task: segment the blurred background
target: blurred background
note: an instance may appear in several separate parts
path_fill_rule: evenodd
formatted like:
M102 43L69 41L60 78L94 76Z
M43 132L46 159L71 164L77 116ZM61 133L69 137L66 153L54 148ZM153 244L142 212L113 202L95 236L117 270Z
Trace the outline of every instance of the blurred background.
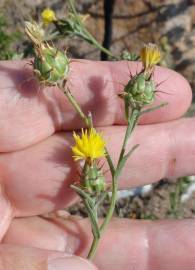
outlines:
M101 43L115 54L120 55L122 51L127 50L138 54L143 44L150 42L158 44L165 56L162 65L173 69L184 75L190 83L193 89L195 89L195 1L191 0L92 0L76 0L76 10L83 14L90 14L85 23L86 27L96 38ZM123 217L149 219L174 218L187 218L195 216L195 176L187 177L187 176L170 183L167 179L162 179L158 184L151 186L140 187L134 190L120 192L115 215ZM0 0L0 60L16 59L20 59L32 56L32 46L24 33L24 20L40 20L40 14L44 8L49 7L53 9L59 18L63 18L66 14L66 1L62 0ZM61 48L67 47L71 57L101 60L107 60L106 55L102 54L84 41L66 38L68 39L59 40L57 45ZM80 204L70 208L71 213L76 214L86 215L83 206ZM106 200L101 210L100 215L104 215L108 203ZM195 115L194 103L187 114L189 116Z

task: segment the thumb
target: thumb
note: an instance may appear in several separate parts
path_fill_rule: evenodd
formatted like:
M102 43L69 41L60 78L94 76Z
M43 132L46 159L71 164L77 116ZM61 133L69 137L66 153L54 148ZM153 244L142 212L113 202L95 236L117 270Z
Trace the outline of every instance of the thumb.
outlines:
M11 204L5 195L4 191L2 186L0 184L0 241L1 241L9 226L11 222L12 218L13 211L12 210Z
M71 270L97 270L97 268L88 261L76 256L74 256L59 252L48 251L35 248L26 247L3 244L0 247L0 270L27 270L25 269L32 270L66 270L64 269Z

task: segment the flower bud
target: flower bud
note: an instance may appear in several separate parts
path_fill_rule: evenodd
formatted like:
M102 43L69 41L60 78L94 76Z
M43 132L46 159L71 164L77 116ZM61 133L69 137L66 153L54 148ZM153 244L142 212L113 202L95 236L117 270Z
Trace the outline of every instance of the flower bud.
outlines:
M69 70L69 60L66 55L64 51L64 53L57 49L48 45L49 44L41 44L41 46L36 48L35 46L35 50L36 54L34 61L34 71L38 78L40 82L42 82L48 85L56 85L56 84L61 82L67 78Z
M149 43L149 44L144 46L141 51L141 55L140 56L142 61L143 67L142 71L138 74L131 78L125 87L124 91L118 96L124 99L125 107L125 115L127 119L129 118L129 114L130 108L133 109L141 110L145 105L149 105L154 101L155 97L155 83L153 79L152 78L152 74L154 70L154 66L161 60L161 56L160 51L157 46L157 45Z
M48 8L46 8L46 10L45 8L41 14L41 17L45 25L47 25L57 20L56 17L55 13L52 9Z
M148 75L144 73L140 73L131 79L125 87L124 90L119 96L124 99L125 105L126 118L128 118L129 107L132 109L141 109L143 106L151 104L154 100L155 96L155 85L154 81L150 78L148 78Z
M45 32L44 31L41 27L40 25L35 22L30 22L26 21L25 24L25 31L30 40L36 45L38 45L42 42L44 41Z
M94 164L88 164L84 167L82 177L81 176L82 185L87 191L93 195L98 194L99 194L104 191L106 187L105 180L104 176L100 168L97 167L97 164L93 163Z
M151 73L153 70L154 65L158 64L161 60L161 54L159 49L157 45L155 44L149 43L149 44L144 46L141 50L140 54L141 60L143 64L145 71Z
M47 85L55 85L62 82L67 79L68 74L69 70L69 60L65 52L62 52L56 48L51 46L44 41L44 31L39 25L35 23L25 22L25 30L28 36L34 44L35 53L35 57L33 65L35 75L38 77L39 81Z

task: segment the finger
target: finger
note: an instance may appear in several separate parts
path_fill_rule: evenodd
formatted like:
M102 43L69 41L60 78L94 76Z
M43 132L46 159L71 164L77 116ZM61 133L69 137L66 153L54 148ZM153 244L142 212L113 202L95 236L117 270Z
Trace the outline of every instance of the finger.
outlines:
M3 192L3 187L0 183L0 242L6 232L11 222L13 212L12 209L10 202L6 196L4 190Z
M194 254L195 242L192 236L195 229L195 223L193 220L167 221L139 221L123 219L113 219L101 239L94 261L101 270L108 269L117 270L122 269L157 270L182 270L184 269L193 270L195 266L195 256ZM9 230L4 240L5 243L12 243L33 246L48 249L47 241L41 242L42 236L42 230L39 229L43 220L36 218L37 224L34 224L34 228L31 226L32 218L27 218L27 220L23 219L15 220ZM92 238L88 220L76 219L62 220L64 219L48 219L47 222L52 226L56 226L56 235L62 234L63 229L65 234L68 233L77 237L80 244L72 245L72 249L75 250L75 253L86 257L89 250ZM51 245L51 237L50 230L46 231L48 241ZM22 242L18 234L21 230L25 232ZM57 242L53 239L53 250L58 248ZM29 241L29 234L37 235ZM47 224L47 230L49 225Z
M60 133L51 137L39 144L18 152L4 154L0 155L0 176L2 177L8 197L13 204L17 215L33 215L45 213L62 208L71 204L75 198L74 192L69 187L72 182L79 181L78 168L70 155L72 155L70 147L73 143L71 133ZM120 187L123 188L138 186L154 182L163 178L174 178L187 175L193 175L195 172L194 161L195 163L195 146L194 142L195 126L195 118L182 119L171 122L151 125L138 126L128 144L127 150L130 150L134 145L139 144L139 146L128 160L119 180ZM125 131L125 127L110 127L101 129L107 142L108 149L115 163L116 163L121 148L121 144ZM107 172L104 177L110 182L110 174ZM102 170L107 171L106 161ZM189 153L186 155L186 148Z
M62 229L54 223L50 219L46 218L36 217L34 217L15 219L12 222L10 227L9 227L8 231L3 239L3 243L10 243L16 245L26 246L37 247L41 249L54 250L61 252L65 252L67 254L73 254L80 249L80 239L77 234L71 233ZM68 217L61 216L62 219L66 219Z
M1 93L0 106L1 114L0 125L1 129L0 140L0 151L3 152L20 149L42 140L55 132L53 131L77 129L82 126L82 122L77 114L60 91L54 87L50 87L44 90L39 88L35 80L29 79L33 76L30 70L25 71L24 66L26 62L18 61L1 62L0 80L1 82ZM141 66L134 62L129 63L129 67L127 62L113 62L109 63L86 61L73 61L69 81L69 86L73 94L79 102L82 108L85 113L92 112L94 122L95 126L107 126L115 124L124 124L124 108L122 100L118 98L117 94L121 92L123 87L120 83L125 84L129 79L129 68L135 75L135 71ZM191 90L189 85L183 77L174 71L157 67L154 76L157 83L163 82L158 88L156 103L164 101L168 102L167 106L145 116L141 120L142 123L153 123L165 121L180 117L189 107L191 100Z
M58 252L52 252L44 250L29 247L25 247L10 245L2 244L0 247L0 269L5 270L27 270L25 269L34 270L62 270L66 269L75 270L84 270L82 269L91 270L96 270L98 269L88 261L78 257Z

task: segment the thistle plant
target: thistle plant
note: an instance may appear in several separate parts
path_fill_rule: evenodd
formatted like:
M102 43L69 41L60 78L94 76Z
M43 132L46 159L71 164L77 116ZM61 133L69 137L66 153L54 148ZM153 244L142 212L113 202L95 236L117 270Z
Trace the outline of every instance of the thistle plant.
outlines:
M91 116L86 116L83 112L67 86L67 79L70 68L70 61L66 54L66 51L62 51L45 41L45 33L43 29L40 25L35 22L25 22L25 31L27 35L34 44L35 56L33 63L33 70L35 75L38 79L41 84L45 86L56 86L61 89L80 116L85 122L87 126L91 124Z
M89 15L82 15L77 12L75 8L74 1L75 0L68 0L67 3L67 13L65 17L61 19L58 18L52 9L47 8L42 12L41 17L43 22L46 26L50 24L54 24L54 29L51 34L50 38L68 37L72 37L70 38L76 37L80 38L96 48L97 49L107 54L108 55L110 59L115 60L126 59L127 55L126 53L123 58L123 54L119 57L115 55L109 50L102 46L91 33L87 30L85 26L85 22ZM135 56L136 55L128 53L128 58L133 57L131 60L133 60Z
M54 11L48 8L47 8L43 10L41 14L41 16L45 25L46 26L53 22L57 21L57 19Z
M112 59L117 59L117 57L113 55L110 51L103 47L95 38L86 28L84 24L86 19L88 18L88 14L84 16L79 14L78 13L75 8L73 0L68 0L68 9L66 17L62 19L57 19L56 15L55 15L54 11L48 8L43 11L41 15L44 24L47 25L52 23L55 27L54 31L53 31L51 36L54 37L78 37L92 45L96 48L105 53Z
M147 105L151 105L155 99L156 85L152 75L156 64L160 61L161 57L160 52L157 46L153 44L146 45L141 51L140 56L143 67L139 74L130 77L129 81L124 87L123 91L118 96L123 99L125 108L124 112L127 122L127 126L118 160L115 165L107 149L105 140L102 134L95 129L93 124L91 115L86 116L83 112L81 107L72 94L67 85L67 79L69 74L70 62L65 52L61 51L47 43L44 38L44 31L39 24L26 22L25 29L28 36L34 44L35 54L35 58L33 62L33 66L34 74L42 84L50 86L58 86L66 96L85 124L86 128L82 130L80 135L73 131L73 137L75 144L72 146L73 158L75 162L79 162L81 171L79 179L73 179L72 189L79 195L84 204L88 214L93 235L93 241L88 256L89 260L94 258L100 239L111 219L113 215L116 203L119 178L124 167L128 159L132 153L139 145L133 146L130 150L126 150L127 143L133 131L137 124L139 117L144 113L163 105L145 110L142 109ZM108 192L111 192L110 206L104 219L100 222L98 215L98 209L103 200L108 194ZM112 179L111 185L106 184L105 177L102 164L100 167L101 159L106 159L107 163L109 167ZM51 13L46 13L48 20L56 18Z
M84 161L81 174L80 184L70 186L79 194L83 201L91 221L92 230L94 238L98 241L100 237L100 232L98 224L98 205L105 195L106 188L105 179L101 168L98 164L98 159L105 157L105 142L103 138L102 134L99 133L93 128L82 130L81 136L80 136L73 132L73 136L76 144L72 147L73 157L75 161L82 160ZM90 258L90 252L89 255Z
M108 152L104 140L98 143L92 140L91 137L92 129L89 133L82 131L81 137L80 137L74 133L74 137L76 145L72 148L75 160L84 159L85 162L82 168L82 172L80 180L82 184L75 185L71 185L74 190L79 194L83 201L91 221L92 231L94 238L88 256L89 260L93 258L97 249L101 237L106 227L109 223L113 215L117 198L118 182L121 173L128 159L132 153L138 146L138 145L133 146L129 151L126 151L127 142L134 129L137 124L140 115L149 110L156 109L156 107L143 111L144 106L152 104L155 98L155 94L156 88L154 80L152 78L155 64L159 62L161 58L160 52L157 46L153 44L148 44L141 51L140 56L142 60L143 68L140 73L132 77L124 88L123 92L118 96L123 98L125 107L125 115L127 122L127 127L117 164L114 164L111 157ZM99 224L98 217L98 207L102 200L110 190L106 185L104 181L104 176L99 167L97 167L97 158L105 157L109 166L112 177L110 206L105 218L101 224ZM96 136L100 136L95 130L92 131L96 133ZM102 153L98 155L94 154Z

